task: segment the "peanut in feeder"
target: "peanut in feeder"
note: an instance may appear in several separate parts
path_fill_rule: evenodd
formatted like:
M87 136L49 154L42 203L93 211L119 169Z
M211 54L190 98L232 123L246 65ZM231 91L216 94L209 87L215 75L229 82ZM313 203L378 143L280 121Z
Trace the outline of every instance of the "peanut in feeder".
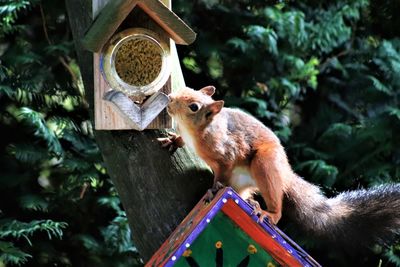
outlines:
M121 45L115 56L115 69L119 77L124 81L130 85L141 87L149 84L157 78L160 73L162 65L162 50L150 40L136 38L129 40Z

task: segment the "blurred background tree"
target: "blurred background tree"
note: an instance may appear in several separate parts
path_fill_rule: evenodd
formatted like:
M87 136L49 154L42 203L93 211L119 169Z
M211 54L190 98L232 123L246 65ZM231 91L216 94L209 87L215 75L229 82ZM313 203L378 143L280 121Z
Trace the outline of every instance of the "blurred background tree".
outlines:
M308 180L319 185L330 196L342 191L400 180L400 139L397 134L400 130L400 31L399 2L395 0L276 1L246 0L175 0L173 9L190 24L198 34L196 42L188 47L178 47L186 82L190 87L197 88L210 84L216 85L218 92L216 97L225 99L227 105L241 108L249 112L273 129L283 142L295 171ZM65 5L47 0L2 0L0 4L0 131L2 137L0 141L0 265L49 266L142 266L138 254L130 238L131 233L117 195L103 165L99 151L93 139L79 71L75 58ZM400 246L375 246L361 257L354 259L351 252L345 252L321 246L283 221L281 227L325 266L400 266Z
M65 7L62 2L55 5L53 1L0 1L0 39L0 129L2 137L0 141L0 266L22 265L27 266L136 266L140 265L136 250L132 243L130 229L116 193L107 175L98 149L93 139L78 66L77 66Z

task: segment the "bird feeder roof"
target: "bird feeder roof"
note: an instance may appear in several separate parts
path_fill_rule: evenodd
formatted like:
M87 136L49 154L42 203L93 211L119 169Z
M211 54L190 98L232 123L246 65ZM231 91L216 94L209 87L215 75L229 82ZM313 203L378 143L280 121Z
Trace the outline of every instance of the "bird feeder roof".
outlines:
M159 249L145 266L147 267L164 266L271 266L278 264L285 266L297 266L320 267L320 265L300 247L280 230L266 220L257 223L258 218L253 212L253 208L245 201L231 188L229 187L219 191L211 203L205 204L206 196L200 201Z
M82 41L83 46L88 50L94 52L99 52L104 45L110 38L135 7L139 7L146 13L162 28L168 33L169 37L176 42L174 43L186 45L190 44L196 39L196 34L188 25L166 6L158 0L112 0L106 4L89 29Z

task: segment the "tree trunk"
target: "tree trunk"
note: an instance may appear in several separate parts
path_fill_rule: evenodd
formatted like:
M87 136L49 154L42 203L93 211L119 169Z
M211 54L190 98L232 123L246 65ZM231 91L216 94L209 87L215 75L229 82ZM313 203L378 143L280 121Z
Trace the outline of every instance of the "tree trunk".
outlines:
M139 251L144 261L148 260L191 209L212 184L212 175L208 168L192 153L185 149L180 149L172 155L167 151L161 148L155 138L165 135L165 131L159 130L146 130L142 132L124 130L126 131L95 131L95 138L103 156L109 174L118 192L127 215L130 226L132 230L134 243ZM80 44L81 39L93 20L92 15L92 0L66 0L66 4L71 28L75 42L78 60L80 66L90 112L93 119L93 53L84 50ZM173 73L175 80L182 73Z

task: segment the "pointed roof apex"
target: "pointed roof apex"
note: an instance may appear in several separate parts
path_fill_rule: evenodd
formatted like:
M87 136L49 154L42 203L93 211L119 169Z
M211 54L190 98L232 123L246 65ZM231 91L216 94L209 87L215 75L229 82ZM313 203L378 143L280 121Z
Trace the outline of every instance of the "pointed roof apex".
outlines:
M144 267L199 266L216 266L210 263L215 260L217 266L260 266L260 261L255 261L249 265L250 254L258 258L262 262L271 257L282 266L301 267L322 267L300 247L280 230L266 219L260 222L251 205L243 199L230 187L226 187L218 192L212 201L208 203L209 193L205 195L147 263ZM249 257L241 258L246 255L246 250ZM239 265L237 260L241 260Z
M83 46L88 50L94 52L99 52L107 41L108 41L115 32L119 26L126 18L133 9L137 6L139 7L153 19L159 26L163 28L176 43L186 45L190 44L196 39L196 33L180 18L159 0L112 0L106 4L89 29L82 41Z

